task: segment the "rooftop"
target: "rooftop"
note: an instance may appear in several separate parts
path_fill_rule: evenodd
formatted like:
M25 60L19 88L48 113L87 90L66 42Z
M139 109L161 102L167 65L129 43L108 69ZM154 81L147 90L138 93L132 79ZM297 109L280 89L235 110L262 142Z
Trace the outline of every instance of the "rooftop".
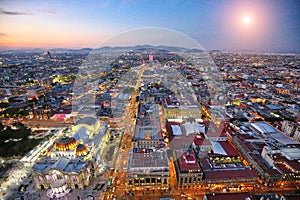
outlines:
M213 123L212 122L206 125L208 128L207 127L207 132L205 133L208 138L215 137L227 137L224 131L222 130L223 126L217 126Z
M226 155L232 157L239 156L239 154L237 150L227 141L219 141L221 142L216 142L214 143L219 143L220 147L225 151ZM215 151L214 153L216 153Z
M257 122L253 122L251 123L251 127L252 127L256 130L261 134L267 134L276 133L279 131L272 126L263 121L259 121Z
M76 131L72 137L79 141L81 140L83 143L87 143L87 142L89 138L89 136L88 131L86 127L82 127Z
M179 167L181 172L186 172L192 170L192 171L196 171L200 172L201 170L200 166L197 160L194 152L192 151L182 151L179 150L175 151L176 156Z
M206 181L208 179L229 179L238 178L242 179L243 178L256 178L257 176L255 173L255 172L248 168L244 169L239 169L240 168L236 169L231 169L217 170L205 171L204 173Z
M128 165L127 172L128 173L136 173L157 172L169 172L169 168L167 155L166 151L162 149L158 150L152 149L143 149L135 148L130 152L129 157Z
M179 125L171 125L171 127L173 135L177 136L178 135L182 135L182 133L181 129Z
M197 135L196 133L193 141L196 146L207 145L212 145L212 142L209 140L205 139L204 135L199 133Z
M159 116L159 112L157 104L140 104L139 109L139 113L136 122L134 134L134 137L140 139L153 139L157 140L159 139L163 139L161 129L160 119Z
M287 159L292 160L299 160L300 158L300 148L281 148L280 150L283 156L284 155Z
M99 120L93 117L86 117L82 119L81 119L76 123L78 124L82 124L93 125Z
M56 160L51 160L39 162L34 164L33 169L36 172L41 172L46 173L50 170L60 170L66 172L77 172L81 170L81 169L85 169L88 164L89 163L77 160L72 160L65 158L60 158L59 160L55 161Z
M279 132L273 134L270 136L278 142L284 145L299 145L300 143L293 140L286 135L282 134L283 133Z

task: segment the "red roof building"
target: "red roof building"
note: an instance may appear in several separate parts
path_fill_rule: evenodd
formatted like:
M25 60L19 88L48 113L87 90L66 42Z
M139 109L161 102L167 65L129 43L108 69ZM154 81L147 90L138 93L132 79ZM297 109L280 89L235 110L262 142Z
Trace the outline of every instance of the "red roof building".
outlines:
M175 167L178 185L179 190L180 189L185 188L198 188L201 183L203 174L200 165L197 160L196 156L193 150L186 151L180 150L175 150L174 152L174 156L176 159L174 163Z

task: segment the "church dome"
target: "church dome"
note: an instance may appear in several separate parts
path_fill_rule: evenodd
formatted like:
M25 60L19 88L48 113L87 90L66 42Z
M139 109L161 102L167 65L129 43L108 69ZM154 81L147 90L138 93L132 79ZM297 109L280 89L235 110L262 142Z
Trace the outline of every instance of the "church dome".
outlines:
M82 144L78 144L76 150L76 156L83 156L87 155L87 154L89 151L88 147Z
M63 137L65 138L60 138L56 140L54 145L54 149L58 151L65 151L74 150L76 147L78 143L76 139L72 137Z

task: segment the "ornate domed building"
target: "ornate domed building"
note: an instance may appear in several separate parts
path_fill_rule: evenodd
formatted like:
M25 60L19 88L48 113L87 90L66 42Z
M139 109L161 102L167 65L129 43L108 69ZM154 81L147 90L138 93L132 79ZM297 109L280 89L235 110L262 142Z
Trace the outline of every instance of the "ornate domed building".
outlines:
M77 145L75 153L77 157L78 155L78 157L87 155L89 151L89 149L86 145L81 144Z
M71 189L79 188L81 189L89 185L91 177L99 175L99 168L101 164L101 155L100 157L102 143L107 130L107 125L101 123L98 119L91 117L87 117L80 120L74 125L69 130L64 136L54 140L50 140L51 144L45 151L34 165L33 168L33 175L37 189L48 189L49 197L58 196Z
M54 146L53 148L57 151L67 151L74 150L76 147L78 143L78 141L73 137L63 137L65 138L60 138L55 141Z

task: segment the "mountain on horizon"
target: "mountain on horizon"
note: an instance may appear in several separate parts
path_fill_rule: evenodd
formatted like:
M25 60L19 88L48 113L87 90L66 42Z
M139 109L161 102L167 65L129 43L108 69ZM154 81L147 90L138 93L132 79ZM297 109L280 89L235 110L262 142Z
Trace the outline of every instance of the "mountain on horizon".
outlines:
M50 48L52 49L44 48L31 48L9 49L0 49L0 53L42 53L46 51L54 52L65 52L72 53L84 51L84 52L99 51L129 51L147 49L152 49L150 48L164 50L172 52L178 52L182 51L187 52L205 52L205 50L197 49L192 49L183 47L171 46L161 45L157 46L151 45L136 45L134 46L105 46L97 48L81 48L77 49L73 48ZM208 50L207 52L216 52L220 53L222 52L243 53L269 53L290 54L300 54L300 52L296 50L276 51L273 52L248 50L247 49L233 50L221 49L223 50L214 49L212 50Z
M11 50L0 50L1 53L6 52L23 53L28 52L37 53L46 52L44 51L56 52L60 51L61 52L70 52L89 51L127 51L134 50L149 49L153 48L154 49L158 49L176 52L180 51L193 52L202 52L205 50L195 49L191 49L183 47L171 46L167 46L161 45L157 46L149 45L138 45L134 46L105 46L97 48L91 49L93 48L82 48L78 49L68 48L53 48L49 49L37 48L28 49L26 48Z

